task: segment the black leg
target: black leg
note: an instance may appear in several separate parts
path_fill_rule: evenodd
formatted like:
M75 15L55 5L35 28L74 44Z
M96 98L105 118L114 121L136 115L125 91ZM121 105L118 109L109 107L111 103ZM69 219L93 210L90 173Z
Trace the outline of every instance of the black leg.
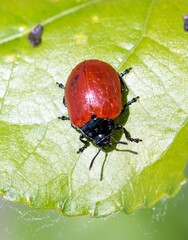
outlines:
M123 77L124 75L129 73L130 72L132 68L127 68L129 69L125 69L121 74L120 72L119 76L121 84L121 90L123 93L125 86L125 82L124 84Z
M139 98L139 96L138 96L134 98L130 101L125 104L122 109L121 114L125 111L126 108L132 104L132 103L137 102L137 101Z
M129 141L139 143L137 142L143 141L141 139L137 138L132 138L130 134L122 125L118 124L114 126L116 127L115 128L116 130L123 129L126 139ZM121 143L123 142L118 142Z
M65 86L61 83L56 82L56 83L61 89L65 89ZM65 97L63 97L63 103L66 108L66 106Z
M85 138L83 134L81 134L79 138L82 143L84 143L84 146L80 148L79 149L77 152L78 153L83 152L90 144L87 140L83 140L83 138Z
M143 141L141 139L137 138L132 138L129 132L123 127L123 130L127 140L130 140L128 141L139 143L137 142Z
M58 119L65 120L70 120L69 117L65 116L60 116L62 117L58 117Z
M65 99L65 97L63 97L63 104L66 108L67 107Z
M61 83L56 82L56 83L61 89L65 89L65 86Z
M121 79L122 77L130 72L132 68L131 67L127 69L125 69L121 74L120 72L119 76Z
M125 84L122 77L121 78L119 74L119 77L121 85L121 92L123 92L125 88Z

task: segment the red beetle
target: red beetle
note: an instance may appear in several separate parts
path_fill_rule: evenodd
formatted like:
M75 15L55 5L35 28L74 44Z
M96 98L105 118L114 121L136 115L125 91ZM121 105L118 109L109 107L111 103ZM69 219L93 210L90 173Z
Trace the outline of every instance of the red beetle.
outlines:
M63 120L70 120L73 127L81 132L80 141L85 145L79 149L77 153L82 152L93 142L99 149L97 153L91 161L89 169L91 168L95 159L101 150L118 143L127 144L126 142L112 142L111 137L114 130L124 129L123 130L128 141L132 141L137 143L142 140L136 138L132 138L126 129L122 125L114 123L114 120L121 115L128 106L134 102L136 102L139 97L134 98L123 106L122 105L122 92L124 88L123 76L129 72L131 68L127 69L119 75L114 68L109 64L99 60L87 60L80 63L74 68L69 76L65 86L61 83L57 83L61 89L65 89L64 104L68 110L69 117L58 117Z

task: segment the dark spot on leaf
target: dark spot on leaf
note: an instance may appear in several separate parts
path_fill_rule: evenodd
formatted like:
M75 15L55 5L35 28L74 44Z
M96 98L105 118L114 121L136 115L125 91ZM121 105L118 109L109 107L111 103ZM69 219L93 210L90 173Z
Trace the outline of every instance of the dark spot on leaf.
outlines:
M41 41L41 37L43 30L43 26L41 25L37 25L30 33L28 37L29 42L35 47L39 46L40 45L42 40Z
M184 24L184 30L187 31L188 31L188 14L184 14L183 16Z

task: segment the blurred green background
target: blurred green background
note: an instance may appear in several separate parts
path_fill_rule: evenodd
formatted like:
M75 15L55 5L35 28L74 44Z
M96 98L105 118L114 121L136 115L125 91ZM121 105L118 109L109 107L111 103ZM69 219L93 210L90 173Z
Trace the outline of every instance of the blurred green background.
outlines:
M65 217L54 211L44 210L34 210L29 207L19 203L11 203L1 199L0 206L0 240L22 240L61 239L70 240L75 239L86 240L84 239L94 240L98 239L105 240L117 239L156 240L164 240L168 239L175 240L188 240L188 184L185 184L175 198L160 201L153 209L141 209L132 215L128 215L121 213L112 216L108 218L96 219L92 219L88 216L80 217Z

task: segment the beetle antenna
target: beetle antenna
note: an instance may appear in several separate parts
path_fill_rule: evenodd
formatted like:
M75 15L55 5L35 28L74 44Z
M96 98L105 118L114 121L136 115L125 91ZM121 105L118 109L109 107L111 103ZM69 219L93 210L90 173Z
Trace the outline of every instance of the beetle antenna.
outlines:
M103 148L99 148L98 152L96 154L93 158L90 164L89 169L90 171L93 165L94 161L102 149Z

